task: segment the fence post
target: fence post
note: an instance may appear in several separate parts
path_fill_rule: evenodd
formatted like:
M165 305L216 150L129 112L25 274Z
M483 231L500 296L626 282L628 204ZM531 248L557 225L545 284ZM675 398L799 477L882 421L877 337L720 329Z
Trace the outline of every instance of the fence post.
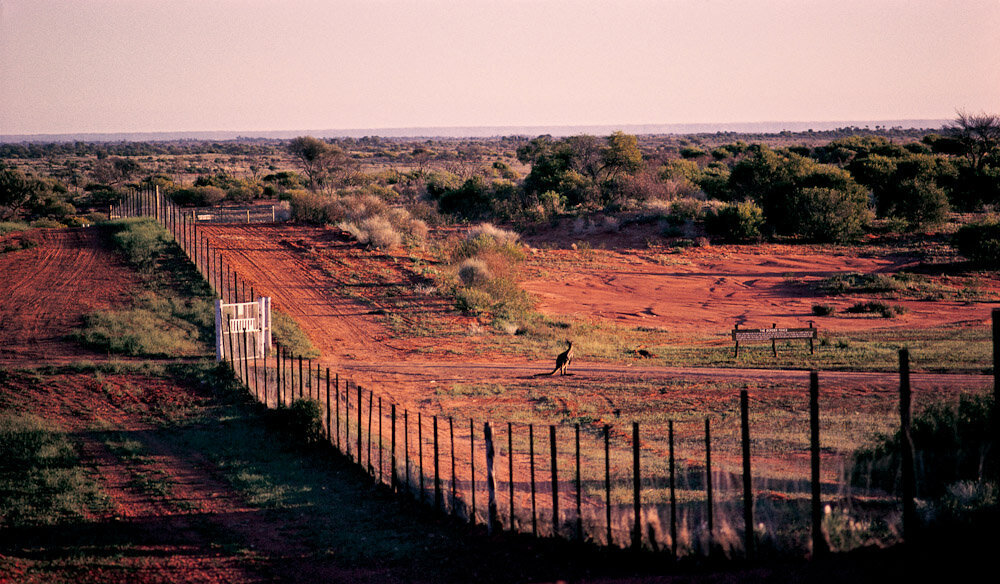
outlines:
M455 515L457 510L457 491L456 468L455 451L454 428L453 418L449 416L449 439L450 449L451 471L451 499L450 504L453 516Z
M537 536L536 496L535 472L534 453L533 424L529 424L529 452L530 484L531 502L532 524L532 535Z
M829 550L822 524L823 512L821 501L820 462L820 434L819 411L819 390L818 371L810 371L810 388L809 392L810 408L810 440L812 495L811 499L812 507L812 546L814 558L825 556Z
M475 525L476 521L476 492L475 469L474 438L474 422L470 417L470 479L471 501L470 524Z
M710 419L707 416L705 419L705 440L706 462L706 504L708 539L708 550L710 556L713 550L714 544L713 490L712 479L711 444Z
M299 387L299 392L298 396L300 399L304 398L304 380L303 359L301 355L299 355L298 358ZM359 447L359 453L360 451L360 445Z
M392 403L390 407L391 409L391 431L390 454L390 466L391 470L390 475L390 487L395 492L398 487L398 479L396 453L396 404Z
M641 522L641 488L640 459L639 422L633 422L632 430L633 452L633 501L634 521L632 539L632 548L637 551L641 548L642 535Z
M373 405L373 392L369 389L368 417L367 424L367 465L369 474L374 478L374 468L371 462L372 455L371 440Z
M993 368L994 384L994 388L993 421L994 419L992 456L995 469L1000 467L1000 308L993 308L992 313Z
M556 429L555 425L549 425L549 431L551 458L551 477L552 501L553 511L552 515L553 527L553 536L559 536L559 510L558 487L557 456L557 452Z
M903 519L903 531L904 541L910 541L915 532L917 525L917 517L915 504L916 490L914 467L914 456L910 424L911 418L911 393L908 348L899 349L900 401L899 407L901 430L901 471Z
M327 422L326 426L328 442L333 443L333 427L332 423L331 400L330 371L328 367L326 369L326 412Z
M418 477L419 479L419 499L422 503L424 499L424 472L423 451L422 428L422 412L418 411L418 453L419 473Z
M669 480L670 502L671 509L670 516L671 550L672 555L676 560L677 554L677 516L676 509L677 505L676 494L675 465L674 436L674 427L673 420L668 420L668 445L669 467Z
M609 454L610 450L610 426L605 424L604 432L605 492L606 529L607 531L607 543L609 547L613 545L611 517L611 497L610 474L610 458Z
M510 526L511 532L515 532L515 516L514 497L515 481L513 471L513 463L514 457L512 423L508 422L507 426L508 434L508 468L509 490L509 504Z
M334 390L335 396L335 422L334 420L335 428L335 443L337 450L341 449L340 415L341 417L340 408L340 398L339 377L339 373L335 373L335 380Z
M382 403L381 395L378 400L378 430L379 434L378 441L378 464L379 482L382 483L384 479L383 476L383 458L384 460L383 451L383 426Z
M349 381L345 379L345 403L344 410L345 414L344 431L344 441L346 453L349 459L351 459L351 448L350 425L349 421L350 415L350 405L349 401L350 397Z
M406 482L407 490L412 490L411 482L408 440L408 410L404 409L403 418L404 416L404 467Z
M236 366L234 357L235 355L233 350L234 348L232 334L232 330L231 323L232 319L231 316L227 316L227 328L226 328L229 344L230 354L230 366L235 378L237 374L235 367Z
M777 355L776 346L776 340L773 336L772 339L772 352L774 357L778 356ZM776 328L776 323L772 323L772 328Z
M488 498L487 529L487 533L491 534L494 532L496 524L499 522L494 471L494 456L495 456L492 432L489 422L484 422L484 438L486 458L486 475Z
M754 557L754 546L753 503L751 469L748 401L748 393L745 389L740 391L741 431L741 437L743 468L743 491L744 523L745 531L744 535L745 555L748 560Z
M359 465L363 467L362 438L362 423L363 389L360 385L356 385L357 395L357 461Z
M576 538L579 542L583 540L582 516L582 491L581 468L580 429L580 423L575 423L575 457L576 509Z
M439 510L443 507L443 499L441 491L439 468L439 449L438 426L438 419L436 415L432 417L433 439L433 456L434 478L434 507Z

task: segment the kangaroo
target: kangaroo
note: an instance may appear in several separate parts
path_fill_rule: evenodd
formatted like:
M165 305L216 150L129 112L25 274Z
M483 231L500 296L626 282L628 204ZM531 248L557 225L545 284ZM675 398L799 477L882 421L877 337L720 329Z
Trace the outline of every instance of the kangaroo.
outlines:
M567 339L568 346L567 350L559 354L556 359L556 364L554 369L549 375L554 375L557 371L561 373L561 375L566 375L567 369L571 362L573 357L573 342Z

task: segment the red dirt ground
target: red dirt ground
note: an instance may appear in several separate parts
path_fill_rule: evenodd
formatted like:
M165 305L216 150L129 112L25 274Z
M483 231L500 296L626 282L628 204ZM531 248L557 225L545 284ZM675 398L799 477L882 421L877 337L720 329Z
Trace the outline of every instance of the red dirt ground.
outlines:
M0 246L26 238L35 242L36 246L0 254L0 340L0 363L18 364L35 360L47 361L65 356L86 358L100 355L82 349L75 343L63 338L81 324L83 315L96 310L125 305L129 298L135 276L133 271L112 252L101 244L97 231L92 228L42 229L0 237Z
M639 251L589 251L543 250L532 256L525 287L539 296L543 310L555 314L593 314L600 318L700 334L715 334L742 318L748 326L803 320L815 298L801 299L792 294L785 275L804 280L842 271L895 270L912 260L829 255L821 251L768 246L758 250L722 247L690 250L679 256ZM288 225L213 226L205 230L214 246L278 306L295 317L324 354L323 362L398 393L402 400L420 401L434 382L507 380L537 373L548 365L477 353L473 336L461 335L442 339L394 339L368 307L341 294L350 265L337 272L317 263L310 249L325 249L335 254L358 249L336 230ZM0 330L3 336L0 364L11 365L97 357L62 339L91 310L123 305L133 292L134 274L111 252L102 246L93 228L33 231L39 246L0 254L0 298ZM83 455L95 465L114 505L108 521L134 522L143 534L169 533L177 535L151 544L148 555L134 559L141 581L257 581L261 575L253 558L237 557L206 548L196 526L205 518L251 542L277 527L263 522L203 465L151 440L155 467L184 485L186 503L151 500L131 492L126 480L131 470L112 463L106 447L80 433ZM118 428L151 438L142 414L150 404L117 401L93 398L100 392L92 380L70 377L66 382L42 387L29 383L4 388L5 405L18 404L74 430L100 418ZM899 325L916 327L955 323L982 325L992 305L914 304ZM652 369L642 371L647 378L699 375L806 379L803 372ZM622 365L584 365L576 370L589 380L614 379L634 370ZM927 376L914 382L986 386L991 380L983 376ZM891 382L893 375L830 373L844 380L855 378L858 388ZM173 387L150 388L157 399L199 399L198 393ZM261 553L294 558L295 549L267 549ZM360 574L336 575L336 566L327 576L350 580L367 578ZM21 564L7 564L0 576L10 579ZM427 299L426 310L446 314L440 303ZM121 581L120 574L111 573L94 578L98 581ZM469 319L452 315L459 327L469 326ZM822 326L859 326L854 320ZM382 257L385 267L395 263L392 256Z
M690 249L679 255L649 249L603 250L532 249L523 286L540 300L541 311L557 316L570 315L661 328L695 338L723 337L737 321L749 326L805 326L813 318L823 330L861 330L886 326L886 319L809 317L813 303L827 303L841 307L859 300L803 294L801 283L844 272L859 271L887 272L915 264L915 258L898 256L859 257L823 248L771 245L763 246L724 246ZM276 307L294 316L322 354L321 362L361 383L387 390L399 401L419 402L439 383L468 382L498 383L549 371L549 364L483 352L475 334L395 339L367 305L344 295L355 273L391 272L384 280L398 283L412 276L403 269L410 252L380 254L364 251L337 229L286 224L211 225L202 232L258 293L272 296ZM931 302L902 300L911 310L887 326L916 328L947 325L982 326L989 322L991 303ZM661 367L644 367L645 378L707 375L740 379L789 377L806 381L806 373L727 369L695 370ZM636 372L630 365L590 363L578 356L574 370L594 382ZM460 329L475 322L442 308L439 301L413 294L411 310L431 312ZM869 383L894 383L891 374L857 374L833 372L825 377ZM984 385L990 380L984 376L938 376L941 383ZM988 280L978 284L988 290L1000 290L999 282ZM335 264L323 258L338 258Z

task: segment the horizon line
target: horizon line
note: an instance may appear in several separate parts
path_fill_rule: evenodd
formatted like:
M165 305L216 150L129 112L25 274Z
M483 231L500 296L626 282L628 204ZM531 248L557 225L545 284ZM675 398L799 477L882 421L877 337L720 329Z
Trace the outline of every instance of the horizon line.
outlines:
M369 137L392 138L491 138L511 136L536 136L540 135L567 136L591 133L600 134L620 131L637 135L679 135L713 133L751 133L774 134L784 132L821 132L847 128L868 129L940 129L953 120L942 118L909 118L904 119L813 121L716 122L627 124L566 124L502 125L413 126L366 128L294 130L183 130L161 131L82 132L0 134L0 143L25 143L81 141L88 142L126 142L194 140L285 139L306 135L322 138L354 138Z

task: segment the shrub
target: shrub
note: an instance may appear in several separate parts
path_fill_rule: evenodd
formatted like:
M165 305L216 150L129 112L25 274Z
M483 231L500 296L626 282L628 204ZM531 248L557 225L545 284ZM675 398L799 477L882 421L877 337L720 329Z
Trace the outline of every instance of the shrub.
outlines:
M293 440L307 444L317 444L321 442L324 436L321 407L317 401L299 398L295 400L287 407L280 406L275 410L271 410L270 417L272 427L289 435Z
M170 194L170 198L178 205L185 206L203 207L217 205L225 199L227 192L218 186L197 186L189 188L175 190Z
M872 217L865 192L856 186L852 188L843 189L820 187L798 189L793 199L794 213L792 217L793 232L820 241L841 242L854 240L863 235Z
M162 253L169 239L169 233L151 218L129 218L106 223L112 234L112 240L114 244L123 254L127 260L141 271L150 271Z
M833 314L837 311L833 306L824 304L818 304L812 306L812 311L814 315L819 316L828 316Z
M705 218L706 229L709 233L720 236L727 240L739 242L748 242L759 241L762 236L761 230L764 224L764 217L762 209L751 201L745 201L734 205L728 204L707 214Z
M1000 269L1000 218L992 218L987 220L962 226L956 233L953 239L953 244L960 253L972 261L989 269Z
M315 358L321 356L308 337L291 317L280 311L272 309L272 327L273 340L281 345L283 350L289 352L292 357Z
M960 481L980 481L984 479L996 479L997 466L985 463L991 441L993 400L991 395L962 396L957 406L943 403L934 404L912 417L911 436L915 456L919 497L942 497L950 486ZM883 435L873 438L868 445L856 451L852 457L852 482L857 485L867 485L892 492L898 487L902 436L898 431L892 435ZM984 472L994 473L985 477Z
M866 302L859 302L844 310L845 313L862 314L866 314L871 313L880 315L884 318L893 318L898 315L904 314L907 310L905 306L897 305L891 306L883 302L877 301L870 301Z
M486 264L483 260L476 258L468 258L461 263L459 267L459 276L464 286L470 286L481 285L487 282L490 278L490 273Z

